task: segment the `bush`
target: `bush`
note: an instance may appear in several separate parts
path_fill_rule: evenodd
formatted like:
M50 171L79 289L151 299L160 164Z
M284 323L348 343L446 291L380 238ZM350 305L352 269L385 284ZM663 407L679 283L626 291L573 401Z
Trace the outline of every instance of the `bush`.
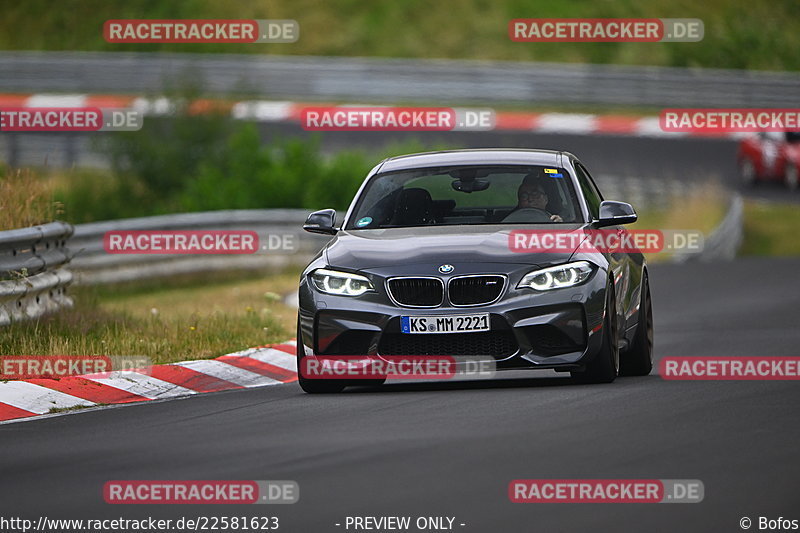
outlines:
M262 145L257 129L253 124L246 124L229 139L227 148L219 161L201 165L196 178L188 180L181 195L180 206L183 210L197 211L236 208L313 208L330 206L339 209L344 209L370 167L366 155L356 152L343 152L327 160L320 155L317 142L297 139L279 140L272 145Z
M142 213L155 214L168 211L161 201L152 193L148 191L136 177L103 173L85 170L74 170L54 177L54 197L63 207L62 219L72 223L83 223L101 220L136 217Z
M133 175L150 191L163 196L170 196L179 193L191 177L196 176L200 167L204 165L217 164L225 151L226 140L234 133L231 121L219 114L213 113L194 115L188 113L186 100L179 100L175 116L168 119L148 119L146 127L138 131L118 132L105 138L100 146L111 155L112 168L117 175Z

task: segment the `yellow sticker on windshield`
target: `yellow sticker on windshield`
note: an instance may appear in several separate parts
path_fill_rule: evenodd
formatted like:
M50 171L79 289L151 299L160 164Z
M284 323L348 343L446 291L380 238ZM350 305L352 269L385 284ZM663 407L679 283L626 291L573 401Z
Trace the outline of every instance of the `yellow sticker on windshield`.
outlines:
M552 174L558 173L557 169L553 169L545 168L544 171L545 173Z

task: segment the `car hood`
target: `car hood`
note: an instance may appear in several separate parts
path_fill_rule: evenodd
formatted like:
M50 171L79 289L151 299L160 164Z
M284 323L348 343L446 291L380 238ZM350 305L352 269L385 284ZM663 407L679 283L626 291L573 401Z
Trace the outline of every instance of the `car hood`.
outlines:
M573 253L537 253L515 252L510 249L509 236L512 230L557 230L582 231L584 224L532 225L477 225L437 226L341 231L330 241L325 250L327 264L334 267L356 270L376 269L396 265L459 263L498 263L543 266L565 262Z

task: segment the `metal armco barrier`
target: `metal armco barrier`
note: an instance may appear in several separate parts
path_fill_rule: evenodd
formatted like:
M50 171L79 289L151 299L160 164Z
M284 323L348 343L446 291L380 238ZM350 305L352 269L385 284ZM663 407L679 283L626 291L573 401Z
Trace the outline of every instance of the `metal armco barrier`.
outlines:
M232 210L166 215L109 221L76 225L74 235L70 241L70 249L74 255L72 266L76 273L77 282L83 284L101 284L153 278L185 273L231 270L256 270L273 271L290 266L304 265L330 239L326 236L310 234L301 229L310 210L298 209L265 209L261 210ZM254 254L228 254L216 255L194 254L178 255L156 254L128 254L108 253L104 247L104 235L110 231L131 231L136 230L241 230L256 231L261 248ZM292 243L288 249L281 246L284 242Z
M493 103L498 102L600 104L671 107L795 107L800 89L800 75L793 73L736 70L502 61L430 60L229 54L97 52L9 52L0 55L0 92L87 92L150 93L176 87L182 80L191 79L207 93L293 99L369 101L414 101L454 105L459 102Z
M700 254L679 256L676 260L677 262L692 261L708 262L722 260L734 260L743 239L744 202L740 194L735 194L731 199L726 215L721 222L705 240L705 245L703 250Z
M66 288L73 279L72 274L66 267L70 260L70 254L66 244L74 229L71 225L61 222L54 222L43 225L0 232L0 325L7 325L13 322L35 318L72 305L72 300L66 293Z

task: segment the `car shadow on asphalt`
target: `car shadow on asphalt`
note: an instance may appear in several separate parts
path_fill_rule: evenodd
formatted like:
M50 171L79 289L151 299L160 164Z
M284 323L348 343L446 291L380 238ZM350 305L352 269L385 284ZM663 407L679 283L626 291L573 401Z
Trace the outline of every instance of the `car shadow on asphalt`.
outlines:
M653 374L643 377L620 377L611 384L583 384L576 381L567 375L545 376L532 378L528 377L515 377L511 376L498 379L470 380L456 381L433 381L404 383L400 382L394 382L378 386L355 386L346 388L343 394L385 393L402 392L419 392L465 390L534 388L567 387L571 386L583 388L592 387L610 387L628 384L642 383L644 381L658 380L658 375Z

